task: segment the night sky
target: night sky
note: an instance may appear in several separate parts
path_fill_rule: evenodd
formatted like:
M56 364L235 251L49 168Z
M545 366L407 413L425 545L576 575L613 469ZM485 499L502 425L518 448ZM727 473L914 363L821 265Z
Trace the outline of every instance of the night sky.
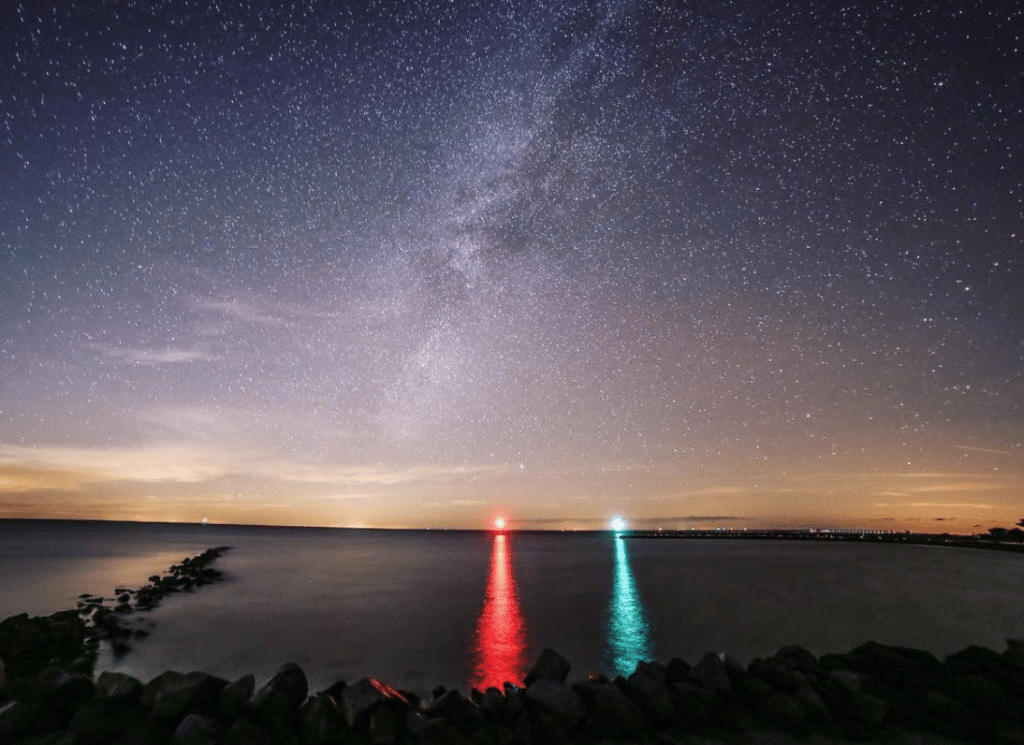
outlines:
M484 527L500 512L518 527L591 529L620 514L634 527L850 526L942 532L1011 525L1024 515L1024 21L1016 2L552 2L429 0L418 2L40 2L5 12L0 57L0 517L58 517L395 527Z

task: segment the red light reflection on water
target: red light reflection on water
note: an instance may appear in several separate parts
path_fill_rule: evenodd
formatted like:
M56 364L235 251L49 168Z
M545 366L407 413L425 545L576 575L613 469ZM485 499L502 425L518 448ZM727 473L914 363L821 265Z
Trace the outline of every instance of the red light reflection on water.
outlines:
M474 667L471 685L481 690L493 686L500 689L506 681L522 686L527 661L525 628L517 597L507 537L500 533L494 536L490 564L490 570L484 605L478 618L474 646Z

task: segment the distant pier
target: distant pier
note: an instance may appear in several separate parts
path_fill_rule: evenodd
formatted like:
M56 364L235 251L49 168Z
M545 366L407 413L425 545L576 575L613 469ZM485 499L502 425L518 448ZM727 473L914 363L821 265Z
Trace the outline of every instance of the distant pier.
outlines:
M992 540L989 536L920 533L848 528L830 528L826 529L696 529L674 530L632 530L619 533L623 538L650 539L709 539L732 540L784 540L882 543L941 546L1019 552L1024 552L1024 543Z

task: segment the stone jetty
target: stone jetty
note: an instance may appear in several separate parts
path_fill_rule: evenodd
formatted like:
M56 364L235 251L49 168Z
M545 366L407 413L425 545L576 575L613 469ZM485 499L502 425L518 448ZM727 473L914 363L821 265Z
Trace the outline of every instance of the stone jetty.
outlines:
M727 654L709 652L692 665L682 660L639 663L629 678L594 675L569 683L570 663L552 649L544 650L521 686L506 683L502 689L471 690L469 695L438 687L426 701L369 677L347 684L343 680L311 696L303 669L288 663L259 688L252 674L231 682L202 672L167 671L145 684L125 674L105 672L95 678L64 663L71 641L86 632L78 616L50 616L45 625L35 618L35 639L55 661L28 676L16 666L0 667L0 742L21 745L391 745L544 745L548 743L643 743L649 745L713 745L717 743L825 743L867 742L936 745L947 743L1024 743L1024 641L1011 641L1006 652L971 646L942 660L925 651L868 642L845 654L816 655L794 645L745 666Z

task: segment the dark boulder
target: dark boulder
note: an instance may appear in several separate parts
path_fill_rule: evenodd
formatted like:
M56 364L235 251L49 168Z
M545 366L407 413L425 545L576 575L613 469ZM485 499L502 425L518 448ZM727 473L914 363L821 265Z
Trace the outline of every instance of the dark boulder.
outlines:
M756 659L750 663L748 670L750 674L763 680L776 689L790 693L794 692L806 683L806 677L803 672L795 668L783 659L775 657L767 659Z
M524 706L525 694L523 689L509 682L505 682L503 685L505 700L503 716L503 720L507 723L515 722L524 710Z
M294 663L285 663L271 679L250 698L245 707L252 715L255 720L264 723L272 722L283 716L296 713L299 707L306 698L308 691L307 679L301 667Z
M252 695L255 688L255 678L252 674L248 674L225 686L220 693L219 702L220 715L230 720L237 717L243 710L245 704Z
M798 670L806 674L821 672L821 667L816 657L810 652L804 648L796 645L791 645L780 648L773 658L793 669Z
M708 651L690 671L691 679L708 689L718 691L728 691L731 687L731 683L724 660L724 655Z
M811 721L830 721L835 717L819 693L808 682L799 687L793 695L800 705L806 718Z
M733 693L740 702L754 710L758 707L760 701L774 694L776 690L765 680L755 675L748 675L736 681L733 687Z
M389 745L400 741L406 712L402 709L386 703L375 707L371 710L368 726L368 732L371 742L375 745Z
M646 721L640 707L616 685L595 680L589 680L572 684L572 688L579 696L585 706L589 732L601 739L608 737L623 738L644 729Z
M677 718L686 726L699 726L711 720L721 709L723 705L722 699L714 690L693 682L679 682L672 685L676 703Z
M1006 697L1002 688L997 681L976 673L954 675L947 683L945 691L978 717L991 717L999 714L1003 709Z
M1006 640L1007 644L1007 648L1003 654L1008 658L1017 662L1024 664L1024 639L1018 638L1010 638Z
M44 709L62 718L70 716L76 708L93 695L94 683L89 677L79 673L70 673L56 666L49 666L32 678L29 687L31 697L40 701Z
M171 740L172 745L217 745L224 730L223 726L217 719L199 714L188 714L179 724L174 731Z
M505 702L505 698L500 690L493 686L487 688L482 694L479 704L480 711L489 722L501 722L503 715Z
M76 711L67 727L67 732L73 734L75 744L103 745L114 741L124 733L126 725L129 721L142 719L134 715L129 707L113 704L109 700L95 699L81 707Z
M39 712L39 705L34 702L19 700L12 700L0 704L0 742L5 743L14 742L26 735L35 728Z
M463 732L469 733L480 726L484 721L483 715L479 708L457 690L453 689L445 692L440 698L435 700L425 713L428 718L442 718Z
M799 733L804 731L805 717L803 709L795 697L787 693L777 692L758 700L756 711L758 717L766 723L790 733Z
M98 698L121 702L135 702L140 700L144 686L139 680L126 674L105 671L97 678L94 695Z
M687 662L679 658L672 658L666 667L666 671L671 682L681 682L689 679L689 675L691 667Z
M300 708L299 714L301 741L307 745L328 745L341 742L344 738L347 728L341 708L334 697L326 693L319 693L306 701Z
M403 696L390 686L371 677L365 677L351 685L344 688L341 693L340 708L349 727L367 731L374 727L380 738L382 732L393 724L396 728L409 710L409 703ZM375 715L375 711L385 706L390 713Z
M221 741L221 745L276 745L274 738L270 731L264 727L244 719L237 719L225 732Z
M549 679L564 684L570 670L570 663L557 652L549 648L544 648L537 662L526 676L524 683L528 686L535 681L543 679Z
M548 739L554 742L564 742L587 713L586 709L579 695L572 689L550 678L540 678L529 685L526 689L526 698L542 731Z
M142 707L155 719L176 720L188 713L211 715L216 713L219 707L220 693L227 684L225 680L200 672L192 672L185 674L174 671L168 671L153 679L144 687L141 698Z
M885 699L861 692L853 693L852 704L852 710L856 717L863 722L876 727L881 725L884 721L889 709L889 703Z
M627 688L632 698L655 722L667 722L674 717L675 707L664 669L643 663L639 663L633 674L627 680Z
M828 674L828 678L837 684L842 689L852 693L860 691L867 676L850 670L834 670Z

